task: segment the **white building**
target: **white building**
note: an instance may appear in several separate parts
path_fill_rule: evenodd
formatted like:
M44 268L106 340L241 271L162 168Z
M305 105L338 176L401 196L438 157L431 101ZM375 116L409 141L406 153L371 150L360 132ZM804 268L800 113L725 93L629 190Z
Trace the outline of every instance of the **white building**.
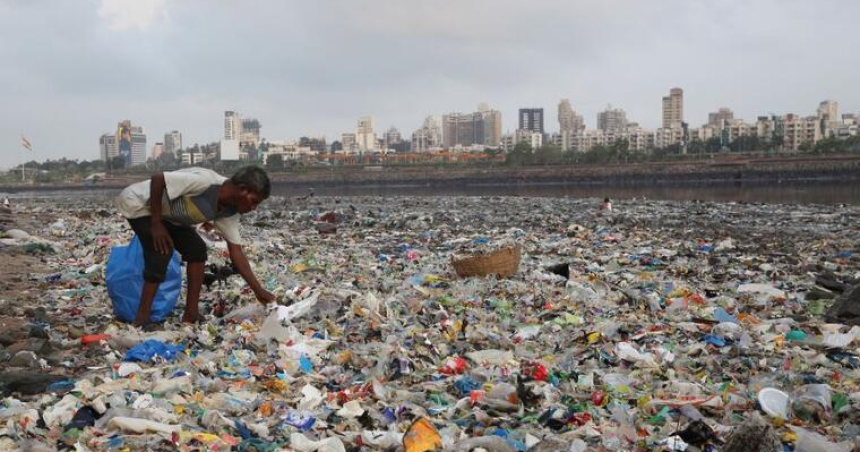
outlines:
M785 118L783 126L783 144L786 149L797 151L805 143L813 145L823 138L818 117L812 116L803 118L789 113Z
M734 118L734 114L732 110L724 107L725 108L721 108L716 112L709 113L708 125L719 129L723 127L725 123L731 122Z
M411 152L428 152L441 149L443 145L443 131L441 118L437 116L428 116L424 121L423 126L412 133Z
M558 119L561 133L568 132L578 133L585 129L585 125L583 117L575 112L572 108L568 99L562 99L559 104L558 109Z
M193 152L184 152L180 155L182 155L182 165L198 165L206 161L206 155L201 152L191 153Z
M526 143L530 145L533 150L539 148L543 145L543 134L537 131L525 130L520 129L516 131L515 135L516 143Z
M359 151L365 153L371 153L377 150L377 140L374 128L374 121L372 115L358 118L355 136L356 143Z
M671 89L669 95L662 98L663 128L681 128L684 121L683 110L683 89L675 87Z
M402 137L400 133L396 128L392 126L388 129L384 135L384 140L383 138L385 149L390 148L394 145L399 143L402 141Z
M224 116L224 134L223 138L226 140L241 140L242 122L240 114L234 111L225 111Z
M182 147L182 134L175 130L165 134L164 139L164 152L172 153L175 155Z
M343 133L341 138L342 148L338 153L346 155L358 154L359 151L356 138L356 134L352 133Z
M679 127L673 127L669 128L662 128L655 130L654 147L659 149L674 145L682 145L684 141L684 130Z
M151 157L154 160L158 160L156 159L160 158L164 151L164 147L163 143L155 143L152 150Z
M131 129L131 157L129 165L132 166L142 165L146 163L147 157L147 142L143 127L137 126L132 126Z
M598 129L606 131L622 131L628 127L628 122L625 111L621 109L613 109L609 105L606 110L598 113L597 121Z
M298 161L304 158L310 158L316 156L317 152L313 150L310 146L301 146L297 143L293 141L285 142L269 142L268 150L263 157L263 163L266 164L271 156L278 155L282 156L283 161Z
M117 138L115 134L106 133L101 136L99 142L100 153L100 157L102 161L109 162L113 158L119 155L117 143Z

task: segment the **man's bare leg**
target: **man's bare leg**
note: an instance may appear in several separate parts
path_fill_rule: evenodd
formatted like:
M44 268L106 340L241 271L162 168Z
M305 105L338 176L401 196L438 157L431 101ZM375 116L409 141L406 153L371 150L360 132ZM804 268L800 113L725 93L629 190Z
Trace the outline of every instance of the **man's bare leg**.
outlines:
M136 326L143 326L150 323L150 319L152 304L160 284L161 283L144 281L142 291L140 304L136 316L134 324Z
M199 299L203 281L205 262L189 262L186 269L187 279L187 286L186 305L184 314L182 318L182 322L189 323L196 323L199 319Z

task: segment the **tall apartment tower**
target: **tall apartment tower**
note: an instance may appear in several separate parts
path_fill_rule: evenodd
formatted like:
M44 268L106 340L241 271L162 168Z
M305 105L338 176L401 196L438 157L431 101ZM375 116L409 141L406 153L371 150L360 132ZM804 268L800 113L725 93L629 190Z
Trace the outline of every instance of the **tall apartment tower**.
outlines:
M171 153L175 155L182 147L182 136L180 132L175 130L165 134L164 139L164 153Z
M827 121L835 121L839 119L838 114L838 102L834 100L827 100L820 102L817 110L818 118Z
M484 135L482 143L486 146L493 147L495 148L501 146L502 130L502 115L500 111L488 109L480 110L478 111L481 113L484 125Z
M486 134L484 117L485 113L477 112L472 113L451 113L443 116L442 123L442 127L443 147L450 148L457 146L470 146L478 144L484 144Z
M708 120L708 125L715 127L721 128L733 121L734 117L733 111L728 108L721 108L716 112L709 113Z
M568 99L562 99L558 106L558 119L561 133L576 133L585 129L584 121L582 116L577 114L572 108Z
M242 124L241 117L238 112L232 111L225 111L224 116L224 140L240 140L242 129Z
M133 166L145 164L147 159L147 139L143 127L137 126L131 126L131 158L129 164Z
M518 129L543 134L544 132L544 116L543 108L523 108L519 110L518 125Z
M164 144L159 142L155 143L152 150L151 157L154 161L160 158L164 152Z
M119 152L117 144L117 134L106 133L101 136L99 141L100 149L100 156L102 161L107 162L119 155Z
M249 144L256 147L260 141L260 136L261 124L257 119L251 118L242 118L240 122L241 126L241 132L239 137L240 141L243 145Z
M677 88L671 88L668 96L663 97L662 101L663 123L663 128L681 127L684 120L683 115L683 89L675 87Z
M598 129L608 132L618 132L626 130L628 126L628 123L625 110L619 109L612 109L611 104L604 112L599 112L597 119Z
M356 133L355 132L356 141L359 151L363 152L374 151L376 148L376 136L373 124L374 121L372 116L360 117L357 122Z

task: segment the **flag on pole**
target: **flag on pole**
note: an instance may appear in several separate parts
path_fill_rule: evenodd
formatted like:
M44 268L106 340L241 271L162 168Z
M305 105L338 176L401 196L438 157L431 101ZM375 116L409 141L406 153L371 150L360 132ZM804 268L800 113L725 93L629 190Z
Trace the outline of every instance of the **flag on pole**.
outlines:
M22 142L22 146L27 149L27 150L32 151L32 145L30 141L24 136L23 135L21 136Z

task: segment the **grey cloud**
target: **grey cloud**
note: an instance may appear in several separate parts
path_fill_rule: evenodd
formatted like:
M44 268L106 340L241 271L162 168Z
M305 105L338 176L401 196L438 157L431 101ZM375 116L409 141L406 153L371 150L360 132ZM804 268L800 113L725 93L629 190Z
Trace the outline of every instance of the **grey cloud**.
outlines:
M264 135L273 139L295 138L304 134L326 134L330 140L353 128L357 116L373 113L380 129L394 124L407 135L429 114L471 110L482 100L503 112L506 129L514 129L517 107L544 106L549 129L554 129L557 100L568 97L593 128L596 113L608 103L627 109L631 118L651 127L659 124L660 98L672 85L685 88L687 117L692 124L704 123L707 112L726 105L748 120L768 111L811 113L820 99L837 98L845 111L860 110L856 49L848 35L854 17L860 16L860 3L834 0L657 0L539 0L527 2L508 0L342 0L294 1L166 0L164 16L159 13L147 27L114 31L99 13L99 0L0 1L0 25L15 39L0 41L0 58L14 63L0 66L0 97L8 107L0 115L0 167L20 163L19 134L26 133L36 145L39 158L95 158L98 136L126 117L145 127L153 143L167 130L180 129L189 143L213 141L220 137L223 109L235 109L261 120Z

